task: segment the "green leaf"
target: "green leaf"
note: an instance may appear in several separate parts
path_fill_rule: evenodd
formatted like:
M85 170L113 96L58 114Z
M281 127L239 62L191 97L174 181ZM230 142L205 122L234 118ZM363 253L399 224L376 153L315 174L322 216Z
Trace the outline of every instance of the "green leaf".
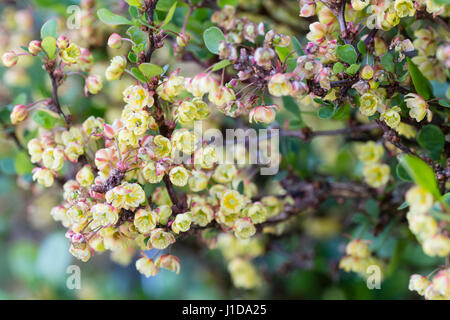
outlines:
M422 129L418 132L417 139L419 145L426 149L430 151L432 155L437 155L439 157L440 152L443 150L445 142L445 138L443 133L441 129L437 126L432 124L429 124L422 127Z
M358 42L357 46L358 50L361 54L361 55L365 55L367 51L366 44L365 46L364 40L363 42L362 40Z
M108 25L113 25L111 26L118 25L128 25L132 24L132 22L123 16L117 15L105 8L103 8L99 10L98 9L97 14L98 18L103 22Z
M396 167L396 173L398 177L402 180L407 182L411 182L413 181L409 175L408 174L404 167L399 163Z
M174 2L170 9L169 10L161 26L162 27L169 23L172 19L176 8L177 6L177 2Z
M409 154L403 154L398 157L399 161L406 171L416 184L420 186L429 192L435 197L438 198L441 196L439 191L437 182L434 171L427 165L424 161L417 157Z
M212 70L213 72L216 71L220 70L226 67L232 63L228 60L226 59L221 61L220 61L213 65Z
M54 57L56 50L56 40L54 37L50 36L49 36L45 38L44 38L41 44L42 48L49 58L51 59Z
M164 71L162 67L158 65L150 63L143 63L143 64L138 65L139 69L144 76L149 79L155 76L162 74Z
M207 29L206 29L203 34L203 39L206 46L209 51L215 54L218 54L219 43L220 41L224 41L226 40L224 35L222 31L217 27L211 27Z
M331 118L334 114L334 108L331 106L327 106L325 107L321 107L318 111L318 117L322 119L327 119Z
M378 217L379 213L380 212L378 203L375 199L371 198L370 198L366 201L365 205L365 209L368 214L374 217Z
M297 38L296 37L292 37L292 44L293 48L299 56L301 56L305 55L305 52L304 52L301 44Z
M450 102L448 100L444 99L439 99L438 102L441 106L448 108L450 108Z
M276 46L275 49L281 61L281 62L285 62L285 61L287 57L290 53L291 52L289 48L287 47L280 47Z
M337 51L336 51L339 58L343 61L351 65L356 63L357 61L357 54L355 49L352 45L348 44L345 45L337 47Z
M394 57L392 53L388 52L381 57L380 61L384 69L389 72L394 73L395 71Z
M130 5L129 9L129 13L131 17L135 19L139 19L139 12L138 8L134 5Z
M32 119L39 125L45 129L52 129L56 124L59 120L59 119L54 117L54 116L47 112L42 110L37 110L33 115Z
M125 0L127 4L128 3L131 6L139 7L142 6L142 1L140 0Z
M159 0L157 3L156 8L157 10L167 12L165 11L169 11L173 4L177 0Z
M239 2L239 0L218 0L218 4L220 8L224 8L227 5L234 6L232 7L237 7L237 6Z
M344 65L340 62L336 62L333 66L333 70L334 74L336 74L340 73L344 71Z
M288 96L283 96L282 99L284 107L296 117L299 119L301 119L301 112L298 105L292 97Z
M147 80L146 78L138 68L134 67L131 70L132 75L137 79L142 82L147 82Z
M47 37L52 37L57 38L58 36L57 30L58 26L57 20L55 19L51 19L47 21L46 21L41 28L40 32L41 36L41 39L43 39Z
M131 51L130 51L128 55L128 60L133 63L136 63L137 62L137 58L135 53Z
M31 172L34 167L34 166L31 162L28 153L25 151L21 151L16 154L14 161L15 169L18 175L23 175L27 174L31 173Z
M450 0L435 0L433 1L439 4L450 5Z
M147 34L138 27L137 26L133 26L129 28L126 33L129 35L130 35L132 41L136 43L136 45L140 45L141 44L146 43L147 39Z
M351 65L347 68L346 68L345 72L348 74L353 76L354 75L358 72L360 68L360 64L353 64Z
M422 73L419 69L409 57L406 57L408 63L408 67L412 80L413 83L417 93L422 96L425 100L429 100L433 95L433 91L430 83L428 80Z

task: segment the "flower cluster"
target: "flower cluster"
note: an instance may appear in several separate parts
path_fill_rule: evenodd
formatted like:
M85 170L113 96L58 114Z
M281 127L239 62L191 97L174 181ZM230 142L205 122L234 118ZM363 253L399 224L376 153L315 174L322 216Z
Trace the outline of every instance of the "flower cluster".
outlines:
M409 290L414 291L423 296L428 300L450 300L450 269L442 269L430 280L430 276L428 277L417 274L411 275L409 283Z
M380 269L381 275L384 268L384 265L382 261L376 258L371 255L371 251L369 245L367 241L360 239L354 239L347 244L346 249L346 255L341 260L338 267L347 272L354 272L359 274L364 277L367 277L371 272L367 270L371 266L375 266Z
M373 141L368 141L368 142L359 144L356 146L356 150L358 158L363 164L363 170L362 170L365 181L367 184L374 188L382 188L386 185L389 180L390 176L390 168L388 164L381 163L382 158L384 154L384 148L382 144L379 144Z

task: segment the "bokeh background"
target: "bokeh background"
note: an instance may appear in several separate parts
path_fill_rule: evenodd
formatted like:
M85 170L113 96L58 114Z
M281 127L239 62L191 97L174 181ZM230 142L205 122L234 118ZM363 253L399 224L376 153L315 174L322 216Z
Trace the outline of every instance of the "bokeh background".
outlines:
M219 249L208 250L193 238L176 244L172 252L181 258L181 271L179 275L163 270L155 277L147 279L136 271L133 259L130 265L125 265L129 257L111 257L109 253L95 255L87 264L72 258L68 250L69 244L64 235L64 228L52 220L49 212L60 200L61 192L58 187L43 189L31 183L30 165L25 151L19 149L12 139L9 112L13 104L33 101L50 96L50 84L37 59L21 58L16 68L8 69L0 66L0 116L2 128L0 139L0 299L409 299L418 297L407 290L409 277L413 273L427 274L442 261L426 257L400 219L394 219L376 238L371 231L373 217L379 214L379 209L369 200L360 212L347 203L338 203L333 198L323 203L317 211L302 213L298 219L292 222L291 231L281 236L270 235L265 241L267 252L253 260L263 279L262 285L252 290L237 289L233 285L226 266L226 261ZM110 58L118 53L105 48L107 37L114 31L101 23L92 13L87 12L80 29L65 31L65 22L69 15L67 8L71 5L80 5L80 1L63 0L57 1L49 0L9 1L1 0L0 5L0 53L27 45L29 41L38 38L40 26L51 17L59 17L62 31L81 46L87 47L93 52L96 62L93 69L102 75ZM331 175L337 179L358 178L357 162L349 144L340 137L318 138L309 146L291 138L282 138L283 168L290 166L302 178L317 174ZM82 121L90 115L101 116L110 121L119 115L122 107L121 92L132 80L105 84L103 93L87 100L82 93L83 83L81 78L72 77L59 89L64 106L69 108L76 121ZM337 267L344 250L346 241L345 232L372 240L375 253L386 262L386 278L380 290L369 290L364 280L356 275L343 273ZM296 36L302 44L309 22L298 17L298 1L253 0L239 2L238 13L275 26L278 30ZM156 52L156 61L162 65L169 64L171 71L180 68L183 75L188 76L200 71L201 67L192 62L181 62L171 58L171 43ZM301 104L303 121L314 128L328 129L340 127L341 123L316 119L314 107ZM68 265L77 264L81 269L81 290L69 290L66 285ZM198 11L188 25L188 30L194 34L206 26L212 11L207 9ZM115 12L127 12L125 1L105 1L96 2L97 9L104 6ZM22 143L36 136L38 128L31 126L19 127L17 134ZM220 126L234 127L237 121L215 114L212 121ZM211 55L202 56L201 41L194 36L192 51L196 52L198 58L211 59ZM178 8L173 23L176 27L182 24L185 8ZM277 122L282 123L291 116L285 110L278 115ZM275 181L283 178L283 170Z

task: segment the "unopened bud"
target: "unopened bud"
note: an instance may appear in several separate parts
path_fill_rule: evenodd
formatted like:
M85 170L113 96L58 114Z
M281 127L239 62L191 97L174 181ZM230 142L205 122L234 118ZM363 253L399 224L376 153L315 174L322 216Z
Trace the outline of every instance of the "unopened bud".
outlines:
M177 37L176 39L178 46L182 47L186 47L190 39L190 36L188 34L184 33L180 33Z
M8 51L2 55L2 62L5 67L13 67L18 61L18 55L13 51Z
M69 41L67 37L64 36L60 36L57 38L56 45L60 50L64 50L64 49L68 48L69 44Z
M102 81L100 77L96 75L89 75L91 76L87 77L85 85L85 91L86 91L92 94L96 94L99 93L103 86Z
M29 43L28 50L32 55L36 55L40 53L42 50L41 41L37 40L34 40Z
M111 34L108 40L108 46L111 48L115 49L119 49L122 45L122 38L119 34L115 33L114 33L112 34Z
M17 105L15 105L10 115L11 123L15 125L20 123L27 118L28 114L28 110L27 106L19 104Z

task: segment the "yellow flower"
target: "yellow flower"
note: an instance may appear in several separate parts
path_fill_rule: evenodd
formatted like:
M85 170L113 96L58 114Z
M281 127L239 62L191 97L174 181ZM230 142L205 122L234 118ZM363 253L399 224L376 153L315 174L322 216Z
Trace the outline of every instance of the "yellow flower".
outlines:
M119 210L123 208L128 210L132 208L135 208L145 201L145 192L139 184L133 183L123 182L122 184L108 191L105 196L106 201Z
M113 81L119 79L122 75L126 67L127 63L126 59L124 57L120 56L115 56L111 61L111 62L110 66L106 69L105 74L106 79L109 81Z
M152 260L147 257L142 257L136 261L136 268L141 274L145 275L145 277L149 278L150 276L154 276L158 274L159 269L157 265L155 264L153 260Z
M84 165L83 168L78 171L76 175L76 179L79 184L84 187L87 187L94 183L94 175L89 165Z
M77 161L78 157L84 153L84 151L83 147L79 144L74 142L75 143L71 143L67 144L65 150L64 148L64 152L67 157L70 161L75 162Z
M35 168L33 171L33 175L32 177L33 181L37 181L40 184L46 187L49 187L53 185L54 181L54 179L52 171L48 169L42 168Z
M179 95L185 90L184 85L184 78L180 76L177 75L177 72L173 72L168 79L158 86L157 90L156 90L158 95L164 100L172 102Z
M175 186L179 186L180 187L184 186L188 183L189 175L189 171L182 166L177 166L175 167L174 167L170 170L169 175L170 180Z
M412 118L414 118L418 123L422 120L427 116L428 123L429 122L430 122L432 118L432 113L429 109L429 107L425 100L419 95L411 93L405 96L405 98L406 106L410 109L409 114Z
M414 127L408 124L402 122L398 124L398 125L395 129L399 134L404 136L409 139L411 139L415 137L416 135L416 131Z
M441 234L437 234L425 240L422 245L423 247L424 253L428 255L433 257L434 256L445 257L449 255L450 253L450 239L448 236Z
M269 82L268 85L268 89L270 94L277 97L286 96L290 95L292 93L293 89L291 82L289 81L289 77L287 74L277 73L271 77Z
M138 139L133 131L128 129L125 127L120 130L117 139L118 137L119 144L123 146L136 147L138 144Z
M75 44L71 43L67 48L62 51L61 56L62 60L67 64L69 65L77 63L81 55L81 51L79 47Z
M145 88L140 85L134 85L136 86L131 86L125 89L123 93L124 101L130 106L133 111L140 111L146 107L150 107L154 104L154 100L152 96Z
M360 98L360 111L363 115L370 116L374 115L375 113L379 108L381 104L379 97L374 94L370 93L364 93Z
M91 252L89 246L86 245L81 247L76 247L72 244L69 249L69 252L76 258L84 262L86 262L90 259L91 255Z
M226 183L230 182L236 177L237 171L237 170L234 164L221 164L216 167L216 168L213 174L213 177L216 182L221 183Z
M208 118L210 114L209 108L207 104L200 98L196 98L192 99L192 104L193 102L196 108L196 114L197 116L195 120L204 120Z
M261 223L265 222L268 217L268 211L266 207L260 202L255 202L244 209L243 213L245 217L249 217L254 224Z
M448 300L450 299L450 268L446 268L448 269L443 269L438 272L434 277L432 282L433 288L436 291Z
M86 221L87 221L88 217L87 215L88 211L88 206L87 204L82 202L78 202L67 210L67 215L70 219L72 223L77 224L81 224Z
M207 187L209 179L207 175L202 171L198 170L193 170L191 176L188 181L190 190L194 192L199 192L203 190Z
M360 11L367 7L368 4L369 6L370 0L351 0L351 4L353 9L357 11Z
M276 114L275 110L279 110L279 107L277 105L273 105L267 106L263 105L265 106L258 106L252 109L252 110L249 114L249 122L252 123L252 122L269 124L275 121Z
M155 228L159 219L158 215L156 212L144 209L139 209L136 213L134 219L134 224L137 230L141 233L146 234L148 233Z
M252 264L248 261L241 258L234 258L228 265L228 269L231 275L232 280L235 287L239 288L250 289L255 288L261 286L262 282L261 278Z
M386 124L390 127L395 129L400 123L401 119L399 112L401 111L400 107L396 106L385 111L381 114L381 120L384 120Z
M412 274L409 281L409 285L408 289L411 291L417 291L417 293L423 296L424 295L427 288L431 283L428 279L427 277L417 274Z
M221 208L222 211L226 213L237 213L241 211L245 204L245 200L244 198L238 191L234 190L230 190L226 192L225 192L220 202Z
M88 92L94 95L99 93L102 90L103 86L102 80L99 76L95 75L91 75L86 78L85 87L85 92Z
M171 154L172 150L172 145L169 139L161 135L159 135L154 138L153 142L156 146L154 152L156 156L158 159L162 159L169 156Z
M183 101L180 105L176 110L176 117L178 121L182 124L188 124L197 119L198 118L197 109L196 105L192 102L190 101Z
M141 136L145 134L148 129L149 121L149 114L145 111L129 111L125 108L123 114L122 112L122 117L124 124L127 129L132 131L136 136Z
M155 249L163 250L164 249L175 242L175 238L172 233L164 231L164 229L160 228L156 228L158 229L153 229L151 232L150 241L152 245Z
M180 268L180 261L178 257L171 255L167 254L163 254L156 259L155 263L159 268L163 268L179 274Z
M256 233L256 229L254 225L250 220L249 218L242 218L237 220L234 226L234 232L235 236L239 239L247 239L254 235Z
M216 88L215 88L211 91L209 93L208 99L214 104L218 106L219 107L223 107L223 106L228 104L237 99L233 90L225 86L221 86Z
M83 138L82 133L80 129L76 127L71 127L70 130L66 131L63 132L61 136L62 141L65 146L69 145L71 143L75 143L82 144L83 142Z
M218 155L216 151L215 147L210 145L210 146L203 147L196 152L194 160L194 164L196 165L200 165L201 168L206 169L211 169L218 160Z
M398 16L401 18L408 16L414 16L416 11L414 4L411 0L395 0L395 2L394 7L396 11Z
M346 247L346 254L354 257L361 258L366 258L370 256L370 249L366 241L365 241L361 239L355 239L348 243Z
M199 139L198 135L194 132L184 128L182 129L176 130L173 134L171 140L174 147L179 150L186 154L191 154L195 151L196 145L196 144Z
M428 215L424 214L414 214L408 218L409 223L409 227L412 233L418 237L422 241L427 239L435 235L438 231L438 226L436 220L432 217Z
M109 205L101 203L100 203L91 207L92 216L93 220L93 227L95 227L113 225L117 222L119 217L118 215L118 211L113 207Z
M198 225L203 227L207 225L213 220L214 212L212 208L208 205L196 204L191 207L191 212L192 222Z
M372 163L374 164L366 164L363 169L363 173L366 183L372 187L376 188L383 187L388 181L390 177L390 168L388 165L384 164Z
M104 126L104 121L103 119L98 117L91 116L85 120L82 125L82 127L84 131L87 135L88 137L92 137L95 139L100 139L103 132Z
M43 150L44 150L39 140L35 138L34 138L30 140L27 145L28 153L29 153L31 158L31 162L35 163L41 161L42 157Z
M145 166L141 171L144 178L150 183L159 183L163 178L165 171L164 167L161 164L153 162L148 162Z
M357 153L358 159L364 163L375 163L379 161L382 157L384 154L384 150L383 145L376 143L373 141L369 141L365 143L357 145L356 149Z
M190 79L186 82L186 87L187 91L191 93L194 97L203 97L203 95L217 89L218 85L217 82L211 75L203 73L198 73L194 78Z
M322 24L319 22L315 22L309 25L310 32L305 36L308 40L317 44L321 44L325 39L325 35L327 31L326 25Z
M176 215L175 219L171 226L173 232L177 234L181 232L187 232L190 228L190 227L192 220L190 214L191 213L182 213L184 214L180 214Z
M420 186L414 186L407 191L406 196L406 202L410 205L410 210L416 213L424 213L428 212L431 208L433 204L434 200L432 194Z

